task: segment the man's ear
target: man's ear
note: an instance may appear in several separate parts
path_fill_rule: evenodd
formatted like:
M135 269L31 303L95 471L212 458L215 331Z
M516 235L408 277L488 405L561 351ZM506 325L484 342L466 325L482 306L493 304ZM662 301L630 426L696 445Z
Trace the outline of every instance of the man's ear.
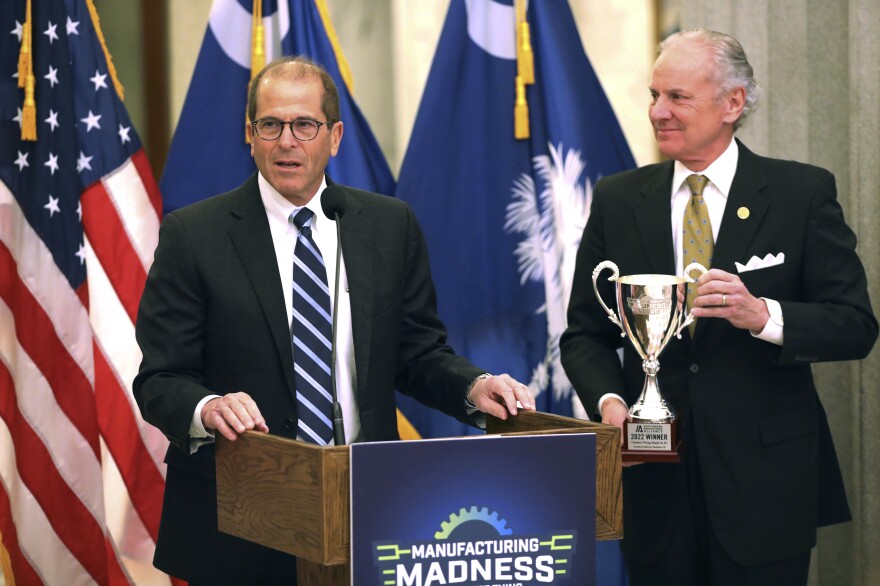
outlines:
M331 156L336 156L340 145L343 133L343 125L342 121L337 121L330 130L331 150Z
M737 87L730 92L726 99L727 113L725 116L725 121L731 123L736 122L741 116L745 105L746 91L744 87Z

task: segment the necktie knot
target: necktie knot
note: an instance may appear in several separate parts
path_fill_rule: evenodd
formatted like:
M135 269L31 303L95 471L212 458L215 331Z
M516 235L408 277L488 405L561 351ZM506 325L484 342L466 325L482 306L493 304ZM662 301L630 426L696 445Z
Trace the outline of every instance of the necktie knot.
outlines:
M304 207L292 215L291 221L306 237L310 236L311 231L310 227L311 221L314 216L314 212L309 209Z
M692 174L686 178L686 182L693 196L701 196L705 187L707 183L706 177L702 175Z

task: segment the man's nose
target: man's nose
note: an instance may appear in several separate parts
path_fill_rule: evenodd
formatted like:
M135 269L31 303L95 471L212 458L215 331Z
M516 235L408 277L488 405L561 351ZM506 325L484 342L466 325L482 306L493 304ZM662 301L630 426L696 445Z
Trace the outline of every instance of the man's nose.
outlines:
M286 147L293 147L299 145L299 142L293 134L292 126L289 124L284 124L282 128L282 133L278 140L282 144Z
M670 118L671 114L665 99L661 95L652 103L649 109L649 118L652 120L661 120Z

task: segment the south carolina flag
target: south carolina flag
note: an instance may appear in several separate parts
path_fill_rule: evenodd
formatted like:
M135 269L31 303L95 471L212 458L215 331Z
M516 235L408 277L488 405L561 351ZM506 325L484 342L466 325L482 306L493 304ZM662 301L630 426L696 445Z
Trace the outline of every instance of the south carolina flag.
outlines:
M585 415L559 360L558 340L563 331L576 251L589 214L593 186L600 177L634 167L634 161L610 105L582 47L570 9L565 0L534 0L530 2L486 0L452 0L398 181L397 196L410 203L421 222L429 246L441 317L449 328L449 342L460 353L490 372L505 372L530 385L537 398L537 409L564 415ZM468 428L401 397L401 409L424 437L468 434ZM615 543L599 547L597 584L622 584L625 579ZM515 129L515 107L519 105L520 127ZM515 131L527 136L517 140Z

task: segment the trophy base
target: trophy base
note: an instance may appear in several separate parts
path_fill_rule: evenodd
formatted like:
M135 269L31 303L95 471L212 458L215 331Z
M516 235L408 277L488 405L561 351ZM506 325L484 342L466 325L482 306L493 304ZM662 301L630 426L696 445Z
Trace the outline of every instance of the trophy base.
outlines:
M627 422L624 426L624 441L621 456L622 462L629 463L679 463L681 458L680 454L685 447L683 439L678 434L678 420L668 422L637 421Z

